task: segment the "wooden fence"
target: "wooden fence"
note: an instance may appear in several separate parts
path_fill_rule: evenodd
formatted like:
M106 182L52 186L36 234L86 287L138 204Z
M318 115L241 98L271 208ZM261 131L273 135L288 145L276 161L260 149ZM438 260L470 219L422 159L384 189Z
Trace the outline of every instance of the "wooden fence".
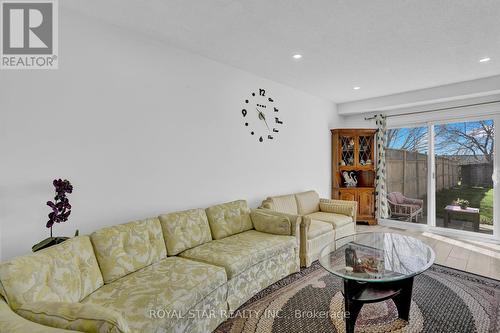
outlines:
M414 198L422 198L427 195L428 165L428 156L425 154L395 149L386 149L387 187L388 192L400 192L409 197ZM457 162L445 157L438 156L436 159L436 184L437 190L448 189L457 185L459 181L459 166Z

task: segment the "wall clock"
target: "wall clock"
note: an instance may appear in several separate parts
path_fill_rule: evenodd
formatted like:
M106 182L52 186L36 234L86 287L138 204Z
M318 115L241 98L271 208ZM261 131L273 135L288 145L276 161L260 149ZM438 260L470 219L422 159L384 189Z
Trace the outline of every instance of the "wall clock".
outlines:
M259 142L270 141L274 140L278 134L283 123L279 116L279 109L276 104L274 99L268 95L265 89L259 89L256 91L250 93L252 94L245 99L243 108L240 110L242 116L244 125L248 130Z

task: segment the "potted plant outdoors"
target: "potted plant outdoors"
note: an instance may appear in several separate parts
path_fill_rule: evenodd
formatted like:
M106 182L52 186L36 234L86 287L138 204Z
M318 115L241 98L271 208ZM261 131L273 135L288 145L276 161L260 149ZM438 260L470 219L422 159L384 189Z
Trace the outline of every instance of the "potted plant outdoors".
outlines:
M460 207L461 209L466 210L469 206L470 204L468 200L457 198L455 201L455 205L461 206Z
M67 180L55 179L53 183L55 190L55 196L53 200L46 203L52 210L48 215L49 219L46 224L46 228L50 228L50 237L43 240L32 247L32 251L35 252L63 242L70 237L53 237L53 229L54 223L66 222L70 216L72 207L66 195L72 193L73 187L71 183ZM74 234L78 236L78 229Z

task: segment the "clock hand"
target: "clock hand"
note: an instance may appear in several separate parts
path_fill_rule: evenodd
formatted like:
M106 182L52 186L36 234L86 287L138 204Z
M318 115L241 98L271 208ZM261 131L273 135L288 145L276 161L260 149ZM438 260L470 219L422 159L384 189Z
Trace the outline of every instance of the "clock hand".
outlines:
M259 114L259 118L264 121L266 126L268 129L268 131L271 131L267 123L264 113L259 110L258 109L257 107L256 109Z
M265 115L257 108L256 109L259 115L259 119L263 120L265 119Z
M265 123L267 128L268 128L268 131L271 131L269 127L265 118L264 116L264 119L263 119Z

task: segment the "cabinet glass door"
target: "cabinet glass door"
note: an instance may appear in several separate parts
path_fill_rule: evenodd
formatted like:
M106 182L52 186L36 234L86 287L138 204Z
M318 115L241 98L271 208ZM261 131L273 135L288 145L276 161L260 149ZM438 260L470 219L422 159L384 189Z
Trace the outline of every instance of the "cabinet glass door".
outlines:
M360 166L368 166L373 165L373 154L372 150L373 144L373 136L359 136L358 139L358 145L359 149L358 154L358 161Z
M341 166L354 166L355 162L355 138L352 136L340 136L341 149L340 154L340 162Z

